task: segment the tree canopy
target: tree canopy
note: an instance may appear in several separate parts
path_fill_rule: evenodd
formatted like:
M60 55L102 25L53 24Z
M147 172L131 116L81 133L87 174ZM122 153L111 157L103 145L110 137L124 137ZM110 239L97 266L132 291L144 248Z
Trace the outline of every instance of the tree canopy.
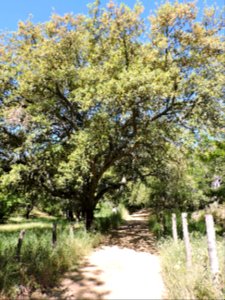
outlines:
M44 197L54 197L70 204L83 212L86 218L87 229L92 224L94 207L104 195L124 185L123 176L129 181L152 174L159 170L170 144L182 143L182 132L184 128L191 130L197 128L211 131L224 126L224 96L225 68L224 38L221 33L223 26L222 20L213 8L206 8L200 21L195 3L164 3L150 18L150 31L141 16L143 8L139 3L132 9L124 4L118 5L111 2L103 9L96 0L92 5L88 16L67 14L63 16L53 15L50 21L40 24L33 24L31 20L19 23L17 32L3 36L0 51L0 163L1 187L3 195L25 195L29 200L38 195Z

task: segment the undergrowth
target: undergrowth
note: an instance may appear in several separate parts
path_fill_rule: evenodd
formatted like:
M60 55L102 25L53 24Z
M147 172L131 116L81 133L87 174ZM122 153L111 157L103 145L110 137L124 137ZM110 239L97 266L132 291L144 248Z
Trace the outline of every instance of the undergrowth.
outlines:
M217 242L217 247L220 266L220 272L218 281L216 285L213 283L210 272L207 248L207 242L205 237L192 237L191 239L193 263L191 268L187 270L186 265L184 243L180 239L177 244L171 239L164 239L160 241L159 246L161 258L162 269L162 273L167 292L167 299L197 299L201 300L216 299L225 299L225 262L224 251L225 247L224 242L221 237Z
M171 212L165 212L162 218L161 218L157 215L150 215L148 222L148 225L151 232L158 238L169 236L172 236L172 223ZM193 236L206 235L205 215L203 212L197 219L192 217L189 213L188 224L189 231ZM177 229L178 235L181 239L183 236L182 227L181 214L177 212L176 216L177 220ZM218 235L222 236L224 231L221 225L216 222L215 225L215 230Z
M27 231L25 235L22 247L20 263L16 259L16 248L18 237L18 233L12 232L8 232L0 233L0 298L7 295L9 298L13 298L20 293L20 286L24 286L30 291L40 288L46 288L54 286L58 281L60 277L64 272L77 265L80 259L90 251L92 247L96 246L100 241L100 235L88 233L81 229L77 229L73 235L69 234L69 228L62 228L58 233L57 243L55 247L53 247L51 242L52 236L51 231L47 229L35 229Z
M94 225L96 230L102 232L100 233L104 233L112 229L116 229L122 224L123 220L127 217L128 213L127 209L121 203L118 207L114 208L110 202L106 202L99 205L95 214L95 220Z
M220 271L217 283L215 284L212 279L210 269L206 234L205 211L189 214L188 225L190 236L192 252L192 267L187 270L186 263L185 250L184 246L182 228L181 214L177 212L176 214L177 220L177 230L179 238L180 238L176 244L171 238L172 234L172 217L171 212L164 212L163 214L155 215L150 215L148 223L150 231L153 232L158 239L160 254L162 265L162 273L167 292L166 298L171 299L197 299L201 300L216 299L220 300L225 299L225 244L223 236L224 229L215 217L215 228L217 239L217 249L219 261Z

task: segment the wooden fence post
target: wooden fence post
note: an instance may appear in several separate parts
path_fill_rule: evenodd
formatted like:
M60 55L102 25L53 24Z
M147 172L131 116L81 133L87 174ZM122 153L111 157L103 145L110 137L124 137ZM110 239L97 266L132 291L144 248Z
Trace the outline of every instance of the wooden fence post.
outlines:
M70 225L69 232L70 238L73 239L74 237L74 225L72 222Z
M54 248L56 246L57 238L57 223L56 220L53 224L52 233L52 244Z
M19 236L17 245L16 256L17 261L20 262L20 257L21 259L20 254L21 256L21 251L23 240L25 234L25 230L21 230Z
M212 275L214 282L215 280L216 282L219 271L219 265L217 253L216 244L216 238L215 233L213 216L209 214L206 214L205 216L206 228L207 234L208 250L210 265Z
M182 213L182 219L183 235L185 245L186 255L186 260L187 268L190 268L192 264L192 259L191 246L189 236L188 228L187 217L187 213Z
M172 232L174 241L176 242L178 241L177 226L176 215L174 212L172 215Z

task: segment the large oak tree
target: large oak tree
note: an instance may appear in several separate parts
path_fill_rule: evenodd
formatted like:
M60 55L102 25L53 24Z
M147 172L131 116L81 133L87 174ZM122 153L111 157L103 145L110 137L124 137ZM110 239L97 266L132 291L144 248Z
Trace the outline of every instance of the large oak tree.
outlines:
M28 186L25 191L29 194L31 185L37 191L50 194L61 199L68 199L85 213L87 229L91 225L96 204L105 194L124 183L115 175L114 170L124 168L124 172L132 174L132 167L143 167L146 160L142 156L147 154L153 162L156 154L172 137L176 137L181 127L207 126L220 125L224 120L224 40L221 34L222 23L213 9L206 9L201 21L197 15L195 3L167 3L161 6L156 13L149 18L151 27L149 32L145 27L145 23L141 18L142 7L138 4L132 9L122 4L118 6L111 2L103 10L97 1L92 5L89 16L68 14L64 16L53 15L50 21L42 24L34 24L30 21L19 23L18 31L5 37L1 47L0 75L1 133L2 139L0 145L2 188L7 188L10 182L18 190L21 185Z

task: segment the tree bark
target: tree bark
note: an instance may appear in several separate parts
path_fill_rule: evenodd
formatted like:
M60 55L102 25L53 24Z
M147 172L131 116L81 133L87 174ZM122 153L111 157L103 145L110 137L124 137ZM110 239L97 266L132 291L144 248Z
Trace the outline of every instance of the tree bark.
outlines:
M73 210L72 209L68 209L66 212L67 220L72 221L76 220L74 219Z
M86 222L86 228L89 232L91 228L92 223L93 225L94 215L94 208L90 207L92 208L88 208L87 207L85 216Z
M26 208L26 212L25 215L26 219L29 219L30 218L30 214L33 209L33 205L29 204L28 204Z

